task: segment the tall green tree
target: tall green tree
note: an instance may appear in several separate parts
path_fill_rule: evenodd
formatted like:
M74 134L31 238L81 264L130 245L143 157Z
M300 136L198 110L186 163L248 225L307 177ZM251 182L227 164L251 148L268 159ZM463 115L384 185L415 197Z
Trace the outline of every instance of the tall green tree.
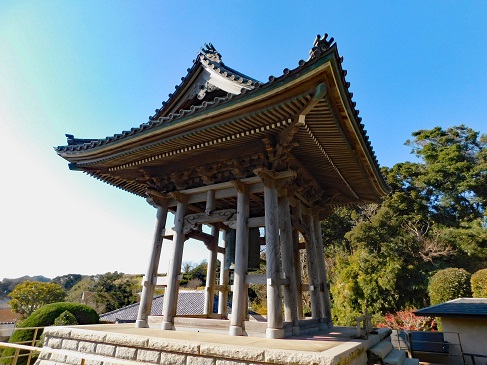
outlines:
M438 127L428 130L420 130L412 134L415 138L405 143L412 147L412 152L423 160L421 174L417 176L416 185L423 187L423 192L429 200L429 206L432 210L432 216L435 220L448 226L460 225L462 222L469 221L484 217L487 199L487 170L486 166L487 142L487 137L463 125L445 129Z
M91 289L97 293L97 301L101 302L104 306L104 311L108 312L137 302L137 293L140 289L140 285L135 282L133 277L127 276L123 273L115 272L110 272L103 274L96 275L94 279L95 283Z

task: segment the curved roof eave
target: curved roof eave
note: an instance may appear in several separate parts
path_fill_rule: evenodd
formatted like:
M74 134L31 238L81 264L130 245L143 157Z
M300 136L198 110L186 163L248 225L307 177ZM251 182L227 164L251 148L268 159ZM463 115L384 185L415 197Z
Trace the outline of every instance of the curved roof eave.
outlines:
M58 154L69 161L73 161L81 159L85 156L93 155L107 148L111 149L129 143L135 139L176 125L181 121L188 118L200 117L222 107L234 105L261 93L276 88L289 81L292 77L300 72L307 72L323 62L330 60L337 78L336 83L339 87L348 116L353 119L355 134L359 139L376 179L384 194L388 193L389 189L380 171L380 167L363 125L359 116L359 111L355 108L355 104L352 100L353 95L349 90L350 85L345 78L347 72L340 67L344 59L339 56L337 47L334 43L324 50L314 50L314 56L305 61L301 60L295 70L284 69L282 75L278 77L270 76L268 82L261 84L253 81L253 90L243 89L239 95L229 94L225 97L219 97L210 102L203 102L201 106L192 107L188 110L182 110L178 113L170 113L166 116L151 119L149 122L141 124L139 128L134 128L104 139L94 140L88 143L74 145L60 146L55 149ZM181 85L183 85L185 80L189 80L202 67L200 62L195 62L192 68L188 72ZM169 101L176 97L176 95L170 95Z

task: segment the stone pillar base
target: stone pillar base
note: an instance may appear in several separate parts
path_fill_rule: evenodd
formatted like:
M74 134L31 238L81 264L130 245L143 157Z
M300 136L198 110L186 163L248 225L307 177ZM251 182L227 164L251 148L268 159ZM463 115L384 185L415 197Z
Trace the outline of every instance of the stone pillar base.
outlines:
M329 328L327 324L327 323L321 321L323 320L320 320L319 325L319 330L325 330Z
M164 330L173 330L174 328L174 327L173 323L169 322L167 322L163 321L161 324L161 329Z
M300 334L300 327L298 326L293 326L292 329L292 335L295 336L299 336Z
M268 328L266 330L266 338L273 339L279 339L284 338L285 332L284 334L284 329L280 329Z
M229 327L229 334L232 336L241 336L243 335L243 331L242 327L238 326L233 326L233 325Z
M147 320L136 320L135 325L136 328L147 328L149 327L148 324Z

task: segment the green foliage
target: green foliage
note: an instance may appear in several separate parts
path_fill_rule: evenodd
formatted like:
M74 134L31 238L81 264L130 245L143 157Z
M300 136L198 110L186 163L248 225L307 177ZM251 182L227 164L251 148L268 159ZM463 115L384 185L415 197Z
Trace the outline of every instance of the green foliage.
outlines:
M99 323L99 317L96 311L92 308L84 304L67 302L59 302L57 303L47 304L37 310L24 320L23 320L20 327L30 327L49 326L53 324L56 318L60 316L64 311L68 311L74 315L78 324L82 325L85 324L94 324Z
M200 283L202 284L206 282L207 264L206 260L204 260L198 264L191 262L187 262L183 263L182 274L182 279L180 283L181 286L187 286L191 282L191 287L194 287L195 283Z
M35 327L44 327L53 325L58 317L66 311L72 314L78 324L95 324L99 323L99 316L93 308L79 303L60 302L45 305L35 311L31 315L21 322L18 328ZM27 341L34 341L31 343L36 343L40 338L42 331L38 331L36 338L34 340L34 330L17 330L12 335L9 340L10 343L17 343ZM14 349L4 349L2 355L3 356L10 356L14 354ZM17 364L24 365L26 361L26 357L22 357ZM11 365L11 359L2 360L2 364Z
M78 274L68 274L66 275L58 276L54 278L51 282L59 285L65 289L67 291L68 291L83 278L82 275Z
M431 277L428 289L431 304L434 305L439 304L454 299L462 297L470 297L472 293L470 286L470 279L471 275L465 270L460 268L447 268L439 271Z
M105 274L95 276L95 283L91 289L97 294L97 301L104 303L104 311L108 312L137 302L137 294L140 284L133 281L132 277L126 276L122 273L115 272L111 273L109 272Z
M28 275L13 279L5 278L0 282L0 300L4 299L8 299L8 294L10 294L18 284L20 284L26 281L47 282L51 280L43 276L26 276Z
M77 325L78 323L75 316L70 312L66 310L57 317L54 321L54 326L62 326L73 325Z
M108 273L83 278L74 285L68 294L68 299L75 302L82 302L95 308L99 313L103 313L115 310L120 308L137 302L137 293L141 291L141 282L140 277L132 275L128 275L118 272Z
M25 281L15 287L13 291L8 295L11 299L9 303L11 310L19 314L24 318L28 316L36 310L46 304L63 301L66 297L67 293L63 288L56 284L52 283L48 283Z
M429 306L428 284L430 277L439 270L452 267L462 268L471 272L487 267L487 229L486 225L487 187L487 137L462 125L446 129L438 128L413 132L413 139L406 142L421 161L399 163L390 168L383 168L382 172L391 188L391 193L385 197L380 205L373 204L338 209L322 223L324 250L330 280L334 321L338 324L353 324L353 319L363 312L365 306L375 315L394 313L403 309Z
M487 140L485 136L479 136L479 133L463 125L459 125L445 130L440 127L436 127L430 130L420 130L411 134L416 138L412 141L407 141L406 144L412 147L412 152L424 160L424 167L422 172L415 181L416 186L423 187L422 193L428 200L429 205L433 212L432 216L437 222L451 226L457 225L463 221L469 221L482 217L485 211L487 199L486 178L485 173L487 169L485 157L487 146Z
M91 290L95 283L93 277L89 276L85 276L87 277L83 277L80 281L73 285L73 287L68 291L67 300L67 301L72 302L77 302L81 303L82 299L83 293Z
M474 299L475 298L487 298L487 269L482 269L474 273L471 277L471 287Z

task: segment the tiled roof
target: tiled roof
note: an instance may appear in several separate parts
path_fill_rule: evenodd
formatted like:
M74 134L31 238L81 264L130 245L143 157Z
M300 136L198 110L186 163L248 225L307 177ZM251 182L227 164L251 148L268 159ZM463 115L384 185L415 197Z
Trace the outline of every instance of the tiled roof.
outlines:
M276 77L271 75L266 83L262 83L258 82L253 79L227 67L222 64L208 58L208 53L201 54L194 62L193 68L188 69L188 75L182 78L183 82L191 73L197 63L200 62L208 63L220 73L229 79L233 80L237 79L243 86L251 86L251 90L242 86L241 93L237 95L230 93L225 97L215 97L213 101L205 101L198 105L193 105L187 110L171 113L163 117L158 117L160 109L156 109L155 115L150 117L148 122L142 124L138 127L133 128L129 131L124 131L118 134L101 139L78 139L71 135L66 135L68 138L68 145L55 147L56 152L61 153L82 151L98 147L114 142L160 127L164 127L164 124L195 114L207 111L214 107L231 102L232 100L239 99L258 92L263 89L271 88L286 80L290 80L305 67L309 67L325 56L334 53L339 61L338 65L339 71L342 81L346 88L345 92L349 103L352 107L352 112L359 122L360 131L367 144L367 146L376 165L379 166L378 162L363 125L359 116L359 110L355 109L356 103L352 101L353 95L349 90L350 83L345 80L348 71L342 69L341 64L344 58L339 56L336 44L333 37L329 39L326 33L323 37L317 36L313 47L310 51L310 56L307 61L301 60L298 63L298 67L291 69L285 68L281 76ZM167 102L162 103L163 106L172 99L173 94L169 94L169 98ZM180 86L176 86L176 91L179 87Z
M450 301L418 310L414 312L415 315L422 316L451 317L487 317L487 298L459 298Z
M205 291L199 290L179 290L177 309L177 315L189 315L204 314L204 295ZM136 303L104 314L100 315L100 321L113 322L135 322L137 318L140 303ZM161 295L154 297L150 315L162 315L163 309L164 295ZM213 312L217 312L218 308L218 296L215 295L213 310Z

